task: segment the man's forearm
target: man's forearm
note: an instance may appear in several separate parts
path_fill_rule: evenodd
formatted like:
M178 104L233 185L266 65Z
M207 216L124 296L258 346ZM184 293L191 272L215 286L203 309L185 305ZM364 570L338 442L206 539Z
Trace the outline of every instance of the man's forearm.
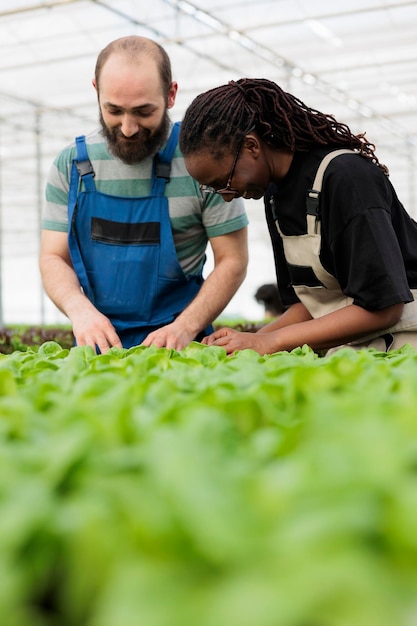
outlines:
M71 321L74 335L77 345L88 345L94 348L98 347L101 353L105 353L111 346L122 347L122 343L109 319L98 311L91 302L83 293L75 272L65 259L55 255L45 255L41 257L40 266L44 287L49 296L54 303Z
M227 305L242 283L246 274L246 266L242 266L242 263L232 261L225 261L214 268L212 272L208 275L199 292L194 299L178 317L176 322L187 328L192 335L195 336L213 322L224 309Z
M89 301L83 293L80 286L78 279L72 267L63 259L57 256L49 255L40 259L40 270L44 288L49 297L58 309L70 319L73 313L82 306L88 305Z

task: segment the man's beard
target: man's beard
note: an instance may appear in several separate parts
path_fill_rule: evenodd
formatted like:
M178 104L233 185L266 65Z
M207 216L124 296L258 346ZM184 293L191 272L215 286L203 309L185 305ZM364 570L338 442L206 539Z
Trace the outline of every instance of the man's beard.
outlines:
M105 123L100 110L99 119L103 135L108 143L109 149L114 156L129 165L136 164L141 162L148 157L155 155L166 141L168 136L170 121L167 111L166 111L159 127L153 132L146 128L142 128L133 136L128 138L123 135L118 127L109 129Z

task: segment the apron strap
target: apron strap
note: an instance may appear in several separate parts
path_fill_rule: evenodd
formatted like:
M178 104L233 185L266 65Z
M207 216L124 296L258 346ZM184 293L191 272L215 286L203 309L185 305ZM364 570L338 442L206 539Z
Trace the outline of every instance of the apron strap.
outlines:
M320 214L319 199L322 187L322 184L325 171L328 165L332 159L342 154L358 154L350 149L338 149L327 154L322 160L317 170L312 189L308 190L307 195L306 202L307 220L308 224L313 221L307 217L311 215L314 219L314 232L317 233L318 229L318 223L320 219ZM310 224L309 226L309 233L310 231Z

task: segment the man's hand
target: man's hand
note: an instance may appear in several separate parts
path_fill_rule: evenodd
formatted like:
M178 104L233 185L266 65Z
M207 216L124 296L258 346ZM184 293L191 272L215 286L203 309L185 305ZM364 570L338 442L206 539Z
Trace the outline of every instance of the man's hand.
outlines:
M179 351L188 346L190 342L194 340L195 335L182 326L176 321L151 332L144 340L141 345L147 346L148 347L152 345L158 348L164 347L170 349L174 349Z
M122 344L113 326L108 318L92 307L84 310L72 318L72 323L74 336L78 345L88 345L94 348L98 347L101 353L106 353L112 347L117 347L122 348Z
M154 345L159 348L164 347L169 349L182 350L202 331L209 326L212 322L226 306L244 279L247 263L247 231L246 227L225 235L211 238L210 243L213 250L214 260L214 268L207 277L200 290L195 297L173 322L150 333L141 344L147 346Z

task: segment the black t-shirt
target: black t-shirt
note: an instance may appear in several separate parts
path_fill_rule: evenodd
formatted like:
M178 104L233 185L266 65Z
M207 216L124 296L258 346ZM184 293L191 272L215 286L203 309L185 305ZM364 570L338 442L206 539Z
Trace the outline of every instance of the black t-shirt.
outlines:
M417 225L408 214L400 202L390 181L380 168L366 159L355 154L344 154L334 158L325 170L319 207L321 220L321 244L320 259L323 267L337 279L344 294L352 298L355 304L369 310L379 310L395 304L414 300L409 288L417 288ZM283 304L288 305L299 301L291 285L280 236L277 232L269 200L273 196L280 229L286 235L298 235L307 233L306 208L306 193L312 188L315 175L322 158L334 148L318 147L306 152L296 152L287 175L278 183L271 183L265 198L266 217L273 246L278 285Z

